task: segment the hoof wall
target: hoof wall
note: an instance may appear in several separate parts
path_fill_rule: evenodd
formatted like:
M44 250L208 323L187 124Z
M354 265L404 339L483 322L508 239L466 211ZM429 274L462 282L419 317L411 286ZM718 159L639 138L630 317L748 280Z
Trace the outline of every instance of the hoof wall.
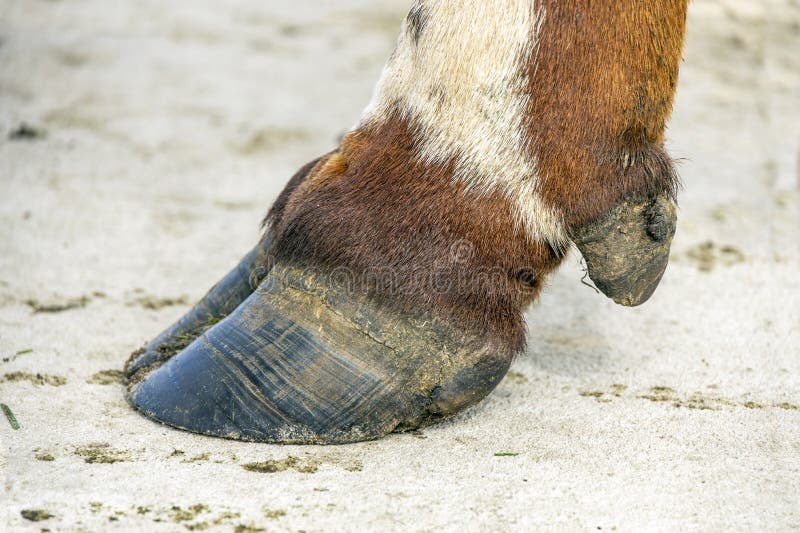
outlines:
M215 325L178 354L129 387L129 401L146 416L178 428L214 436L264 442L332 444L374 439L398 429L412 429L451 415L485 397L506 374L511 357L500 357L478 339L467 339L449 327L415 319L374 305L319 275L311 275L297 269L276 267L260 287L226 319Z

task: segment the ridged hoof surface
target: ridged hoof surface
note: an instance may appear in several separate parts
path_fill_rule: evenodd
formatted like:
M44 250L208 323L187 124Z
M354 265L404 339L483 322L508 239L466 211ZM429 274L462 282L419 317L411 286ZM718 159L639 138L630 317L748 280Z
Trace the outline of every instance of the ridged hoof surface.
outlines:
M181 318L151 341L143 348L133 353L126 364L125 371L127 377L132 378L137 372L167 360L186 347L206 330L232 312L253 292L259 281L268 271L266 264L266 257L271 245L271 238L268 234L261 242L240 261L238 265L208 291L208 293Z
M206 331L180 353L152 370L140 372L129 385L130 402L147 416L172 426L209 435L245 440L288 443L343 443L377 438L395 430L413 429L452 415L486 396L505 375L511 358L499 356L485 343L431 320L407 316L381 306L322 275L290 267L276 266L256 291L229 316Z

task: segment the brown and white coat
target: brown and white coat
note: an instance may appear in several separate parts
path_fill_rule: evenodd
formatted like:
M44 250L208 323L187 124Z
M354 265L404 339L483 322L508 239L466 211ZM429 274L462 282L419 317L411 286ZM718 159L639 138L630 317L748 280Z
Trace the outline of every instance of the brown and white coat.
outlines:
M564 259L573 231L606 213L625 198L675 194L678 179L663 146L665 125L673 104L684 32L687 0L657 0L626 7L617 2L581 0L418 0L406 18L396 47L361 120L344 138L339 149L305 166L289 183L266 218L274 238L272 253L274 260L350 271L373 297L402 311L434 315L515 354L524 346L523 311L539 294L543 280Z
M637 305L649 298L664 272L675 227L675 172L663 148L663 133L675 90L686 9L686 0L619 2L589 0L426 0L415 3L364 116L334 151L303 167L291 180L266 217L268 230L259 244L183 317L131 357L126 367L129 401L145 415L178 428L229 438L286 443L346 443L431 424L482 400L500 381L525 343L523 311L537 296L547 275L561 263L572 241L585 257L589 275L603 293L624 305Z

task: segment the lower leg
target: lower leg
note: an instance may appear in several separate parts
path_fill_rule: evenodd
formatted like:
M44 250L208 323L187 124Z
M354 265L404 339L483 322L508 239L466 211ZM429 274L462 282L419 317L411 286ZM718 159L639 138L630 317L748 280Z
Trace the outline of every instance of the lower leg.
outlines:
M558 265L564 255L544 244L532 242L515 224L512 206L499 195L470 195L454 182L449 167L413 161L407 152L407 128L400 122L358 138L351 136L288 197L279 216L271 220L273 268L255 292L230 315L156 370L146 369L131 383L129 398L145 415L175 426L217 436L273 442L337 443L377 438L391 431L413 429L452 415L484 398L504 376L514 355L524 347L523 308L535 298L547 273ZM406 161L404 167L391 164L399 159ZM394 175L377 169L395 169Z

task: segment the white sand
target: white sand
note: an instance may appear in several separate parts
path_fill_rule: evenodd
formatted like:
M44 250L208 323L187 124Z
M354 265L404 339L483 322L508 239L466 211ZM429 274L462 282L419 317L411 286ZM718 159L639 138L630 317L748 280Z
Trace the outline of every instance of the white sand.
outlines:
M98 370L119 369L128 354L186 310L185 303L152 310L141 305L148 297L196 299L255 242L260 217L296 167L330 148L365 106L410 0L295 0L291 2L219 1L0 0L0 358L0 377L17 371L66 378L62 387L15 380L0 383L0 400L12 408L23 427L16 432L0 417L2 488L0 530L17 531L183 531L189 529L232 531L239 525L274 531L412 530L416 531L557 530L788 530L800 528L800 240L800 6L796 0L697 0L692 4L685 64L668 142L685 179L673 261L655 298L641 309L623 309L581 285L577 256L570 259L529 314L530 349L495 393L478 407L421 435L395 435L380 441L332 448L246 444L191 435L151 423L125 405L122 386L86 383ZM243 463L297 456L299 467L272 474L248 472ZM57 313L34 313L26 301L60 303L85 295L87 306ZM23 121L48 131L43 140L10 142L6 135ZM54 517L36 523L21 516L21 510L44 510ZM98 455L115 463L85 462Z

